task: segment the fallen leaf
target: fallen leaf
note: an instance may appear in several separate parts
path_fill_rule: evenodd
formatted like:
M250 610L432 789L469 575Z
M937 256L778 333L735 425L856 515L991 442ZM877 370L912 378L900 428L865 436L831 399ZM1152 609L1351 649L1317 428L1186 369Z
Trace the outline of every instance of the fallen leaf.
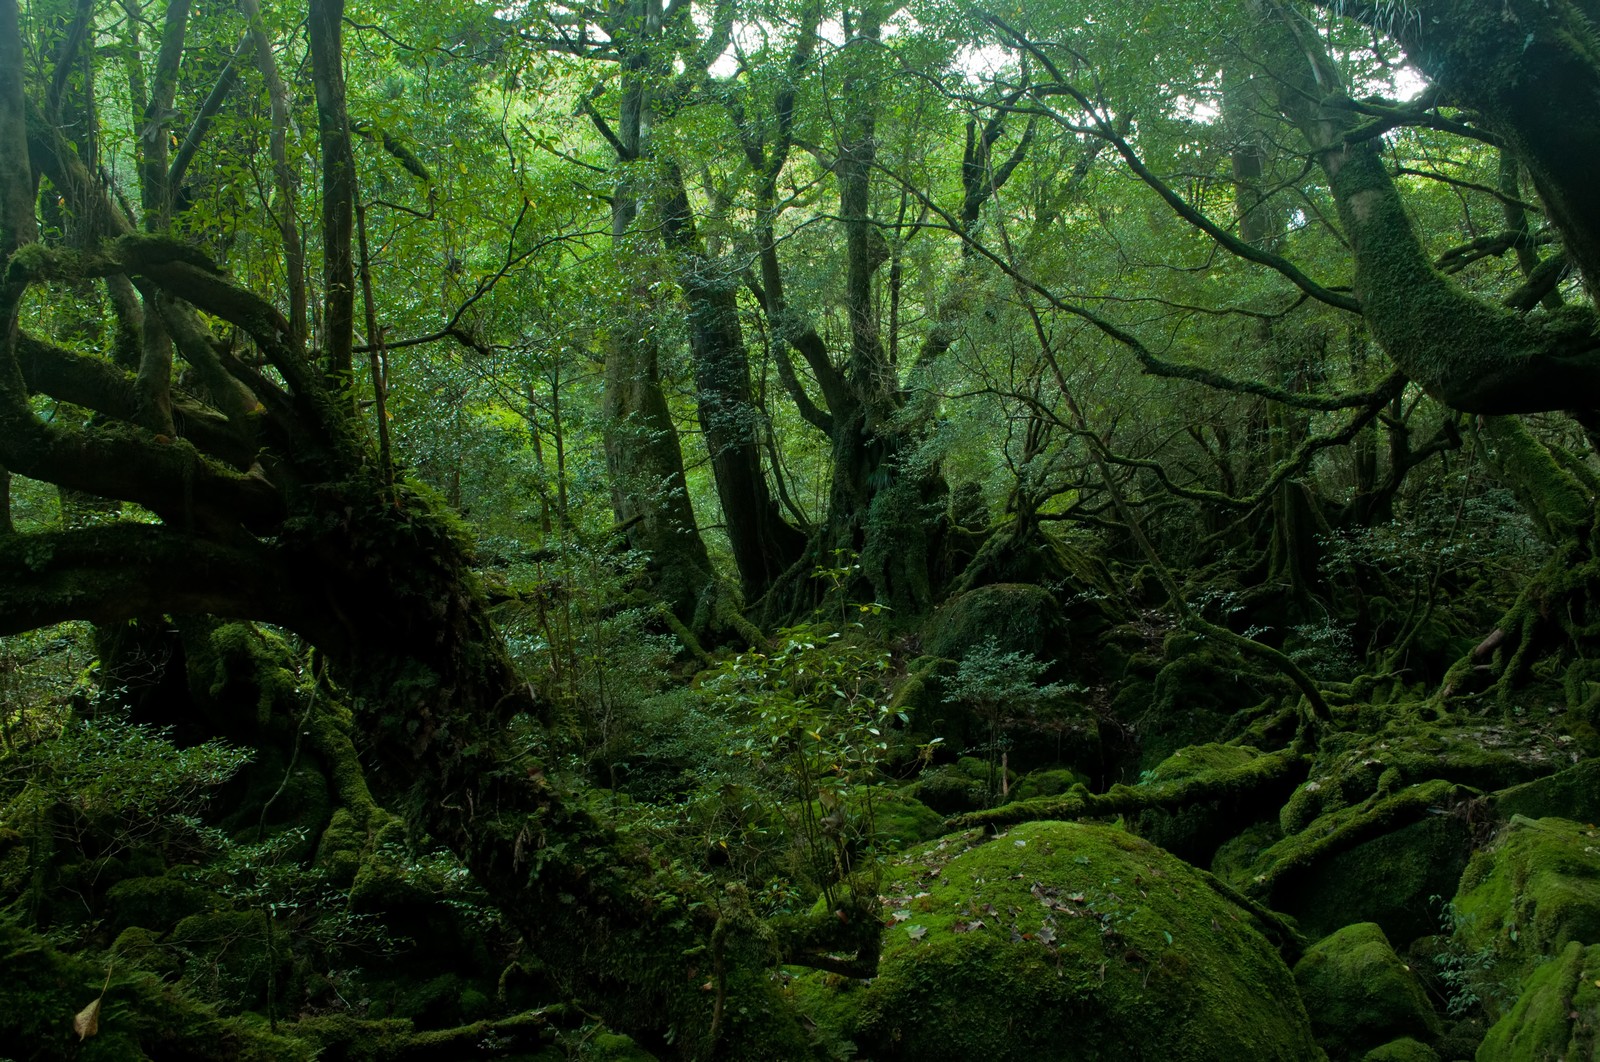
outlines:
M918 924L907 927L908 936L913 940L920 940L926 935L927 931L926 927Z
M97 1034L101 1003L101 998L97 998L74 1016L73 1026L74 1030L80 1036L80 1042Z

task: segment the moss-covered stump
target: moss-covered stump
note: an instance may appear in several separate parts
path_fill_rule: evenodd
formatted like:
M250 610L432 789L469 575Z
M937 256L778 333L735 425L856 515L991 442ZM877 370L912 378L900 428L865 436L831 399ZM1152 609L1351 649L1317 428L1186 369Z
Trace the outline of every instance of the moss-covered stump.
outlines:
M1568 943L1556 957L1535 969L1527 979L1514 1006L1489 1030L1476 1055L1477 1062L1589 1062L1600 1059L1600 946L1585 946L1575 941Z
M1394 951L1379 925L1359 922L1343 928L1312 945L1292 970L1311 1021L1313 1031L1333 1062L1360 1059L1365 1052L1392 1040L1407 1036L1432 1042L1443 1033L1442 1023L1430 1005L1420 982Z
M908 857L885 873L886 933L878 977L852 994L860 999L854 1029L865 1054L881 1059L1089 1062L1151 1057L1182 1062L1321 1058L1289 971L1244 910L1224 899L1200 872L1143 840L1107 826L1039 822L988 840L978 831L949 837Z
M224 1018L152 974L113 963L108 982L106 965L62 953L40 938L0 916L0 1055L38 1062L157 1059L184 1059L193 1062L300 1062L314 1057L308 1045L268 1032L265 1020ZM83 1040L73 1031L74 1017L99 997L100 1003L96 1034Z
M1554 818L1534 820L1514 816L1496 845L1475 855L1461 879L1454 901L1457 945L1467 954L1486 950L1493 955L1492 977L1502 983L1516 983L1546 957L1562 953L1569 943L1600 943L1600 829ZM1486 996L1492 1014L1496 1013L1492 997Z

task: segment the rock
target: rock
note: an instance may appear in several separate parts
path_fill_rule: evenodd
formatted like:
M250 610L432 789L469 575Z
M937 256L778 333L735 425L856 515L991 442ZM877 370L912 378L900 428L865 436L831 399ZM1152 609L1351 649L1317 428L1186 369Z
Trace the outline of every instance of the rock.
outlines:
M1404 1037L1370 1050L1363 1058L1361 1062L1439 1062L1439 1055L1430 1047L1412 1038Z
M1370 922L1348 925L1311 946L1292 971L1311 1021L1312 1029L1332 1060L1359 1059L1365 1051L1404 1036L1434 1041L1443 1031L1440 1019L1430 1006L1418 977L1399 959L1379 925Z
M1488 1032L1476 1055L1478 1062L1589 1062L1600 1059L1600 946L1586 946L1572 940L1554 959L1537 967L1525 982L1517 1002Z
M920 847L884 873L886 937L878 977L851 993L858 1003L848 1019L864 1054L880 1059L1093 1062L1149 1057L1182 1062L1322 1058L1287 967L1245 911L1222 897L1204 874L1139 838L1108 826L1037 821L990 840L973 831Z
M1546 957L1561 954L1569 943L1600 944L1600 830L1557 818L1533 820L1515 815L1496 845L1475 855L1463 876L1453 904L1456 946L1464 953L1486 952L1493 957L1487 972L1491 983L1516 984ZM1492 992L1483 992L1492 1017L1499 1015Z

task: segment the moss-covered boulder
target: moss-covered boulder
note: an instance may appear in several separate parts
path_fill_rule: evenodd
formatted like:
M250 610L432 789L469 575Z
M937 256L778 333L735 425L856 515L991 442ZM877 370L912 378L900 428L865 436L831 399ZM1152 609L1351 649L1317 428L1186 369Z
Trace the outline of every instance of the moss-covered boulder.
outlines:
M1443 1033L1442 1023L1430 1005L1419 980L1395 952L1379 926L1373 923L1357 923L1343 928L1312 945L1292 970L1318 1040L1334 1061L1359 1059L1369 1050L1402 1036L1431 1041Z
M1440 1056L1433 1048L1410 1037L1403 1037L1372 1049L1363 1056L1360 1062L1440 1062Z
M166 876L128 878L112 886L107 892L106 897L113 927L119 930L136 926L160 932L170 929L183 919L201 911L208 905L208 893L192 883Z
M1294 789L1299 777L1291 776L1283 782L1263 788L1247 787L1214 800L1199 801L1176 810L1150 809L1138 815L1138 832L1163 848L1197 865L1207 865L1220 846L1244 827L1267 817ZM1141 784L1195 780L1239 771L1261 758L1262 753L1254 747L1209 743L1181 748L1148 772Z
M1107 826L1038 821L990 839L977 832L952 836L920 849L885 872L886 935L878 977L855 991L854 1031L866 1055L881 1059L1089 1062L1149 1057L1174 1061L1322 1058L1289 971L1246 912L1221 896L1207 876L1138 837Z
M1600 758L1584 761L1551 775L1496 792L1489 797L1495 809L1503 816L1521 815L1529 818L1560 817L1583 823L1600 823Z
M1514 1006L1489 1030L1476 1055L1478 1062L1589 1062L1600 1059L1600 946L1585 946L1575 941L1568 943L1556 957L1535 969L1527 979Z
M912 796L891 790L874 790L871 795L871 818L875 842L879 848L890 851L897 851L910 845L937 837L943 832L943 816Z
M1546 957L1562 953L1569 943L1600 944L1600 829L1556 818L1534 820L1517 816L1512 819L1496 845L1475 855L1462 877L1454 901L1457 944L1464 953L1487 952L1494 956L1492 975L1502 983L1516 983Z
M1043 660L1061 655L1061 608L1054 596L1040 586L1024 583L1000 583L981 587L955 596L938 608L923 625L923 645L931 656L961 660L971 649L991 640L995 642L1001 652L1024 652Z

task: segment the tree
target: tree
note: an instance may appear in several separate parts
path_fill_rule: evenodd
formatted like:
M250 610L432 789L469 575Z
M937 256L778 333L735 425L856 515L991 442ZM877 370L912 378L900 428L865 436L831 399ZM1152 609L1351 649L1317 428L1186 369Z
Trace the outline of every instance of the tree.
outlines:
M110 498L151 515L84 528L8 533L0 545L0 634L75 618L105 623L158 612L251 618L287 627L327 654L359 704L366 772L392 805L458 855L528 940L622 1028L636 1029L657 1047L694 1058L726 1050L739 1057L789 1057L797 1032L763 972L787 947L759 925L738 896L703 896L694 881L622 842L545 763L542 728L552 717L513 670L472 569L472 546L444 507L379 460L353 401L358 174L343 77L343 4L313 0L308 9L321 163L321 223L312 228L324 262L316 347L274 303L241 285L201 249L170 234L184 219L178 200L150 188L171 171L145 158L140 212L118 200L104 175L84 163L103 146L96 129L58 125L38 98L39 87L67 79L79 56L52 72L26 62L17 4L0 3L0 194L7 266L0 292L0 459L17 474ZM142 314L158 319L192 373L177 379L153 327L139 330L139 376L35 331L40 312L68 286L125 281L143 290ZM195 96L151 109L140 142L167 141L166 126L183 113L197 121L222 90L180 60L184 34L203 22L184 3L166 7L160 75ZM61 201L77 221L77 246L39 237L38 205ZM39 417L33 402L45 396L91 414L82 425ZM170 424L151 410L172 409Z

